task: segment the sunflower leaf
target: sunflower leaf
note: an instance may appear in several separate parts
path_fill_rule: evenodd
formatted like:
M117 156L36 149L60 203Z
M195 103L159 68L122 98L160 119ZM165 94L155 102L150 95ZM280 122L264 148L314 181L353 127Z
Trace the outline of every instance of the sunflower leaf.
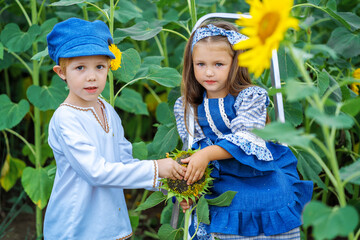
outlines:
M208 204L211 205L223 207L224 206L229 206L231 204L232 200L237 192L233 191L228 191L213 199L206 199Z
M148 209L157 205L161 202L165 200L166 198L166 197L161 191L157 191L152 194L141 204L134 210L136 211L140 211Z
M172 228L170 224L165 224L161 226L158 232L158 237L159 235L160 240L178 240L182 239L184 233L182 228L178 229L176 229Z
M359 219L356 209L352 206L338 207L338 206L331 208L321 202L317 201L312 201L306 205L303 215L304 227L312 226L315 239L319 240L326 239L332 239L338 236L346 236L350 233L355 229Z
M209 208L208 203L204 196L202 196L199 200L196 208L196 212L198 219L199 222L202 222L206 224L210 224L209 215Z

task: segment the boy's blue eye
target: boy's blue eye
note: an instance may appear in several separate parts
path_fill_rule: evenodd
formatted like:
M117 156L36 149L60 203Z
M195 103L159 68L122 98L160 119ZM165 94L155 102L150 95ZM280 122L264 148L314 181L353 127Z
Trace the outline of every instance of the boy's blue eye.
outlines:
M106 67L103 65L98 65L97 67L98 69L102 69Z
M84 68L83 66L77 66L76 69L81 70L85 69Z
M223 64L221 63L216 63L216 66L221 67L219 66L223 66Z
M204 66L204 63L199 63L196 65L200 66Z

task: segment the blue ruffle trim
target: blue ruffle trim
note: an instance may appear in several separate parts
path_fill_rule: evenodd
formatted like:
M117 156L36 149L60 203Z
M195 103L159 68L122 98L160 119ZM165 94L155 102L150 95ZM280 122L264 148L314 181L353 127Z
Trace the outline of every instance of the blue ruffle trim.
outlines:
M233 234L245 236L256 236L263 233L267 236L284 233L302 225L301 218L301 213L305 204L311 200L313 187L312 182L306 181L298 182L293 183L293 186L295 197L294 201L282 208L275 211L252 212L220 211L219 207L216 211L210 205L211 218L211 222L216 224L205 225L208 233L215 232L226 234Z
M268 161L272 161L273 157L271 153L266 147L262 147L255 144L239 136L232 134L228 135L225 135L221 137L218 138L218 142L222 139L226 140L238 146L248 155L255 155L259 160Z

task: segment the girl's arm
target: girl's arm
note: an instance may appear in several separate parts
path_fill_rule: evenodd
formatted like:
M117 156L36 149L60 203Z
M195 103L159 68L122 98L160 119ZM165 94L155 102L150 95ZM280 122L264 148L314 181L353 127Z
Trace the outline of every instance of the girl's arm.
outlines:
M185 174L184 179L187 180L187 184L189 185L199 180L203 175L207 166L210 161L228 159L233 157L232 155L223 148L217 145L213 145L206 147L198 151L188 158L182 160L183 163L188 163L187 169Z

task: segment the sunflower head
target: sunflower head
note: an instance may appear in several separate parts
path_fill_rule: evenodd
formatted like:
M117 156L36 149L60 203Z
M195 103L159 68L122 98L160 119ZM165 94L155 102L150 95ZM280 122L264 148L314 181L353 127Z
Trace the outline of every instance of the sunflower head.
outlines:
M356 79L360 79L360 68L357 68L353 73L353 77Z
M109 50L115 55L115 59L112 59L110 65L111 70L115 71L119 68L121 67L121 57L122 53L119 49L115 44L110 44L109 46Z
M234 50L248 50L239 55L239 65L248 68L249 72L254 73L255 77L259 77L265 69L269 68L273 50L277 50L281 41L284 39L287 29L291 28L298 29L298 20L290 16L291 8L293 4L293 0L249 0L245 1L250 5L250 12L251 18L240 18L235 22L242 28L241 33L250 38L234 45Z
M203 177L196 182L190 185L187 185L187 181L183 180L162 179L162 184L163 182L162 188L168 191L167 199L175 196L180 203L184 198L187 202L190 198L194 201L198 196L206 193L213 179L210 177L211 169L207 167L203 176ZM187 151L183 151L175 150L177 151L167 155L167 156L173 159L183 166L187 167L187 164L182 163L181 160L187 158L197 151L191 149Z

